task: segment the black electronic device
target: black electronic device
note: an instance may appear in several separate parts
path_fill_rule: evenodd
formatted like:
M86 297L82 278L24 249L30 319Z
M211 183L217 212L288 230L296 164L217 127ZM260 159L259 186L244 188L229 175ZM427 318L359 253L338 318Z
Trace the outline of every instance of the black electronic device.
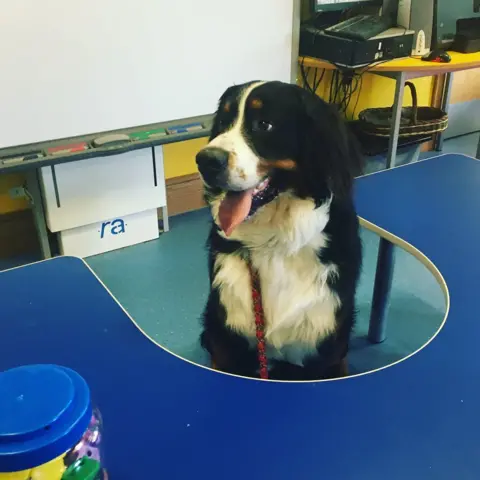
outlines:
M375 62L410 56L413 44L414 32L399 28L392 28L378 35L367 40L358 40L330 35L312 25L305 25L301 28L300 39L300 55L322 59L338 65L350 67L357 67L367 65Z
M450 55L445 51L441 50L432 50L432 51L425 55L421 57L421 60L430 62L443 63L448 63L452 60L451 59Z
M462 19L476 19L480 18L480 0L435 0L432 43L432 48L449 49L452 45L456 35L465 35L459 32L458 27L458 21ZM467 34L459 43L465 48L473 49L473 45L475 41L471 34Z
M451 49L463 53L474 53L480 51L480 18L470 18L468 19L463 19L457 20L457 31Z
M367 40L385 31L394 26L391 16L365 15L358 15L325 29L325 33L332 35L359 40Z

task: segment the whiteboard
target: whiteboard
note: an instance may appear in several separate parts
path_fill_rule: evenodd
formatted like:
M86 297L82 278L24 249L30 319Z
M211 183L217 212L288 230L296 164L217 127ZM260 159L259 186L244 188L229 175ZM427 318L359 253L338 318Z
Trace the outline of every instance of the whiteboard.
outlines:
M256 79L290 81L292 65L292 33L294 0L110 0L0 0L0 148L138 126L212 113L222 92L230 85Z

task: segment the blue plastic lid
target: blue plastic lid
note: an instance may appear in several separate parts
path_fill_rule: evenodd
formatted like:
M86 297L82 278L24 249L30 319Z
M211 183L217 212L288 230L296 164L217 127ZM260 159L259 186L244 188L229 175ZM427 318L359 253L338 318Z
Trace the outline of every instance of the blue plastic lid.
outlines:
M89 388L83 378L72 370L54 365L33 365L16 368L0 373L0 469L1 473L20 471L41 465L61 455L76 445L88 427L92 413Z

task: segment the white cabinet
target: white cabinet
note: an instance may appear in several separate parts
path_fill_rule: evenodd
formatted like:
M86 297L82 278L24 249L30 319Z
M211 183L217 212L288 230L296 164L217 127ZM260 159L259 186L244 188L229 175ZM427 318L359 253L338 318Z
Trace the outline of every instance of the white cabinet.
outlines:
M60 244L62 253L68 255L87 256L149 240L158 236L157 208L166 206L166 188L164 174L162 147L150 147L120 154L81 160L42 168L40 175L44 199L47 225L51 232L59 232Z

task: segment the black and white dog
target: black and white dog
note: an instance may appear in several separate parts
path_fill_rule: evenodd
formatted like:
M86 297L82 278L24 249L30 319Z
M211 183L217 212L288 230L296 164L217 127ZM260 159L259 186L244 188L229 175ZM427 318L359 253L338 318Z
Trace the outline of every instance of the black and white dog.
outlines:
M299 86L278 82L252 82L227 89L220 99L209 143L197 154L196 161L205 185L205 197L211 209L214 221L208 241L211 290L203 317L202 345L210 354L215 368L225 372L258 378L257 343L250 266L259 274L264 315L264 328L269 378L283 380L311 380L346 376L346 354L355 317L354 296L361 266L361 248L357 218L352 199L353 178L360 170L361 159L346 126L332 106Z

